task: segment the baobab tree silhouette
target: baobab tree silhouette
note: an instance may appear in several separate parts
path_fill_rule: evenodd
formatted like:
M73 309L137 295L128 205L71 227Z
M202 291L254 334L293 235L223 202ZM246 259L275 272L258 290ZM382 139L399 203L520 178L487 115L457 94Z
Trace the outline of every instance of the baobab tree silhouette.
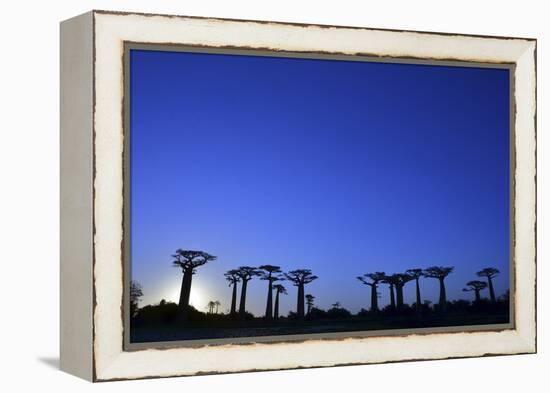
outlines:
M261 280L268 280L268 291L266 307L265 317L268 321L273 318L273 302L272 298L273 288L273 282L282 280L283 278L278 274L282 272L279 266L269 265L263 265L258 268L260 269L259 273Z
M396 279L393 275L387 276L389 275L384 275L383 279L381 282L388 284L390 293L390 306L391 310L395 310L396 308L394 289L396 283Z
M239 315L244 316L246 309L246 298L248 282L254 277L259 275L259 271L254 267L246 266L242 266L237 269L237 274L242 282L241 289L241 295L239 307Z
M413 277L407 274L402 273L392 274L396 295L396 306L397 310L402 310L404 305L404 300L403 289L405 284L413 279Z
M416 288L416 308L417 312L420 312L422 308L421 295L420 289L419 280L423 275L423 270L419 268L416 268L412 269L408 269L405 273L409 275L415 280Z
M218 258L203 251L187 250L178 249L172 256L174 258L173 262L173 266L181 268L183 275L178 306L178 318L183 321L187 320L189 305L189 301L192 282L192 276L196 273L196 268L216 259Z
M286 288L281 284L276 284L272 286L276 293L275 297L274 310L274 318L276 321L279 317L279 300L280 294L287 294Z
M216 305L214 301L209 301L207 304L208 312L209 314L213 314L214 313L214 309Z
M284 274L287 280L291 281L294 286L298 287L297 302L297 311L296 311L298 319L303 319L304 315L304 286L310 283L319 277L313 275L310 269L297 269Z
M483 270L477 272L477 276L480 277L485 277L487 278L487 282L489 289L490 299L492 303L496 303L496 298L493 285L492 279L497 276L498 276L500 272L497 268L488 267L488 268L481 269Z
M480 291L486 288L487 288L487 283L481 281L475 280L467 282L467 288L465 288L461 289L465 292L474 291L475 293L475 303L479 303L481 299L480 295Z
M446 296L446 292L444 280L454 269L454 267L433 266L424 270L423 274L425 277L438 279L440 285L439 306L441 311L445 311L447 303Z
M369 273L362 276L358 276L357 279L363 283L363 284L371 287L371 303L370 312L378 312L378 294L377 287L378 283L385 279L385 272L376 272L374 273ZM368 280L366 279L370 279L370 283Z
M306 294L305 296L307 309L307 314L308 316L311 312L312 307L313 309L315 296L314 296L310 294Z
M232 295L231 302L230 315L235 315L236 313L236 307L237 289L237 285L240 280L239 273L237 269L232 269L223 274L229 283L229 286L232 287Z
M137 312L140 300L143 295L142 286L136 281L131 281L130 286L129 301L130 299L130 316L133 317Z

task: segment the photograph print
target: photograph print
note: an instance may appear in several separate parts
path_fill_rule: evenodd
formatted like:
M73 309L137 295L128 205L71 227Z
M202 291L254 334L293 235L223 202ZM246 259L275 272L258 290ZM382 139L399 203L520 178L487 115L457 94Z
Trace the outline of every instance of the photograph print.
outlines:
M125 44L125 276L125 320L128 345L273 341L312 338L402 334L412 332L495 330L512 327L512 272L511 168L513 164L511 107L513 68L497 64L431 62L351 56L327 56Z

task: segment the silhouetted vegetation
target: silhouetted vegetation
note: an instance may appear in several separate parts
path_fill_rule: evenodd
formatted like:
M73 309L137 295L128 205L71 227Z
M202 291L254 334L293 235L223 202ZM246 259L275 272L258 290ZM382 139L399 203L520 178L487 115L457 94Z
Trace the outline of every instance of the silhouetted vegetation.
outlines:
M172 255L173 261L173 266L181 268L183 275L178 307L179 312L178 312L180 320L187 320L189 309L189 302L192 283L192 278L195 273L197 268L211 261L215 261L217 257L202 251L186 250L179 249Z
M274 310L274 318L276 321L279 317L279 300L280 294L287 294L286 288L281 284L277 284L273 286L273 288L276 293L275 299Z
M284 279L282 275L278 275L282 272L279 266L269 265L263 265L259 267L259 275L262 280L268 280L268 292L266 306L265 319L269 320L273 318L273 303L272 299L273 291L273 283L276 281L280 281Z
M466 284L468 288L463 288L464 293L465 292L474 291L475 295L475 300L478 304L481 300L480 291L486 288L487 284L486 283L481 281L473 280L474 281L470 281Z
M415 268L413 269L409 269L405 272L415 280L416 292L416 300L415 305L417 312L421 312L422 310L422 304L420 288L420 283L419 285L420 278L424 276L423 271L423 270L419 268Z
M131 317L135 316L136 313L138 309L140 300L143 295L142 287L139 283L135 281L131 281L130 286L129 294L130 296L130 315Z
M327 311L326 316L330 319L343 319L350 318L352 314L351 313L350 311L346 309L341 306L340 302L337 302L332 305L332 307Z
M239 271L235 269L232 269L225 273L224 275L226 279L229 283L229 286L232 287L232 292L231 303L230 314L235 316L236 312L237 286L237 285L240 280Z
M390 305L388 306L390 310L394 311L396 309L395 294L394 290L395 286L395 278L393 275L391 276L384 275L382 282L388 284L389 289L390 293Z
M454 270L454 267L448 267L434 266L428 268L424 270L423 274L425 277L438 279L440 288L439 303L439 311L445 311L447 306L447 302L445 285L444 281L447 276Z
M246 266L242 266L237 269L237 274L242 282L241 287L241 295L239 309L239 314L244 318L246 311L246 299L248 282L254 277L260 275L260 272L254 267Z
M453 271L454 267L434 266L424 269L416 268L407 270L403 273L387 274L383 272L366 273L356 278L364 285L370 287L370 300L367 295L365 308L354 314L337 301L326 310L315 304L316 296L305 293L305 286L318 278L310 269L299 269L283 272L280 266L262 265L258 267L246 266L228 270L224 275L231 289L231 307L225 312L220 310L222 303L218 300L210 300L202 312L189 304L193 276L199 267L217 258L205 252L178 249L173 256L173 265L182 269L183 276L178 304L163 299L157 304L139 307L140 300L144 297L144 291L139 283L132 280L129 291L132 340L136 342L225 337L238 337L279 334L296 334L322 332L466 325L505 323L509 321L509 291L497 298L494 292L493 280L500 272L495 268L486 268L476 273L478 277L485 277L487 282L476 280L468 281L462 291L475 293L473 301L461 299L448 300L444 281ZM255 276L268 282L265 314L257 317L246 311L247 291L248 284ZM296 309L285 316L280 314L281 295L287 294L286 288L279 281L288 280L297 288ZM420 278L433 278L439 281L439 301L433 306L429 300L421 301ZM389 304L381 308L378 301L380 284L389 285ZM411 281L415 281L415 302L408 304L404 296L404 286ZM489 288L489 299L484 299L481 292ZM240 283L240 299L238 311L236 302Z
M284 274L287 280L291 281L298 288L297 299L297 309L296 314L299 319L303 319L305 314L304 299L304 286L310 283L318 278L318 277L312 274L311 270L307 269L297 269Z
M219 310L219 306L222 304L217 300L215 301L210 301L207 303L208 313L211 314L218 314Z
M481 270L481 271L477 272L477 276L480 277L486 277L487 279L487 283L489 288L490 298L491 302L494 303L496 302L496 298L493 285L492 279L497 276L500 272L497 268L488 267Z
M370 311L374 313L379 311L378 304L378 295L377 287L378 283L385 279L385 272L376 272L374 273L369 273L362 276L357 277L357 279L366 285L371 287L371 306Z
M410 281L414 279L412 276L405 273L398 273L392 275L393 280L396 293L396 307L398 311L402 310L404 306L404 300L403 289L405 284Z
M314 302L315 296L314 296L310 294L306 294L305 296L307 309L307 314L305 315L309 315L310 312L314 305Z

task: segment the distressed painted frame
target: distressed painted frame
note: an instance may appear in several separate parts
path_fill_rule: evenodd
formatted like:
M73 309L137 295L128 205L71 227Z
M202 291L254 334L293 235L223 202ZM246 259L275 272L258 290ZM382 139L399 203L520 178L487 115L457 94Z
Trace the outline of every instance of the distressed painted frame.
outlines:
M536 40L531 39L475 36L313 25L92 11L61 24L61 368L71 373L95 381L328 366L446 358L528 353L536 351ZM514 262L514 327L493 331L460 331L392 336L313 339L298 342L256 343L246 345L230 344L158 349L125 350L124 343L124 198L124 50L127 43L163 44L243 50L280 51L304 54L357 56L424 61L474 62L514 66L514 137L515 167L513 172Z

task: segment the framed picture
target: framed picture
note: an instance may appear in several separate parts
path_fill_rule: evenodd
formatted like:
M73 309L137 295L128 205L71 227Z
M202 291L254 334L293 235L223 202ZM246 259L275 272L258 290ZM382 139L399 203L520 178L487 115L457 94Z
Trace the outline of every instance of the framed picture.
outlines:
M536 352L536 43L535 39L481 36L94 11L61 23L61 369L92 381L192 375L526 353Z

